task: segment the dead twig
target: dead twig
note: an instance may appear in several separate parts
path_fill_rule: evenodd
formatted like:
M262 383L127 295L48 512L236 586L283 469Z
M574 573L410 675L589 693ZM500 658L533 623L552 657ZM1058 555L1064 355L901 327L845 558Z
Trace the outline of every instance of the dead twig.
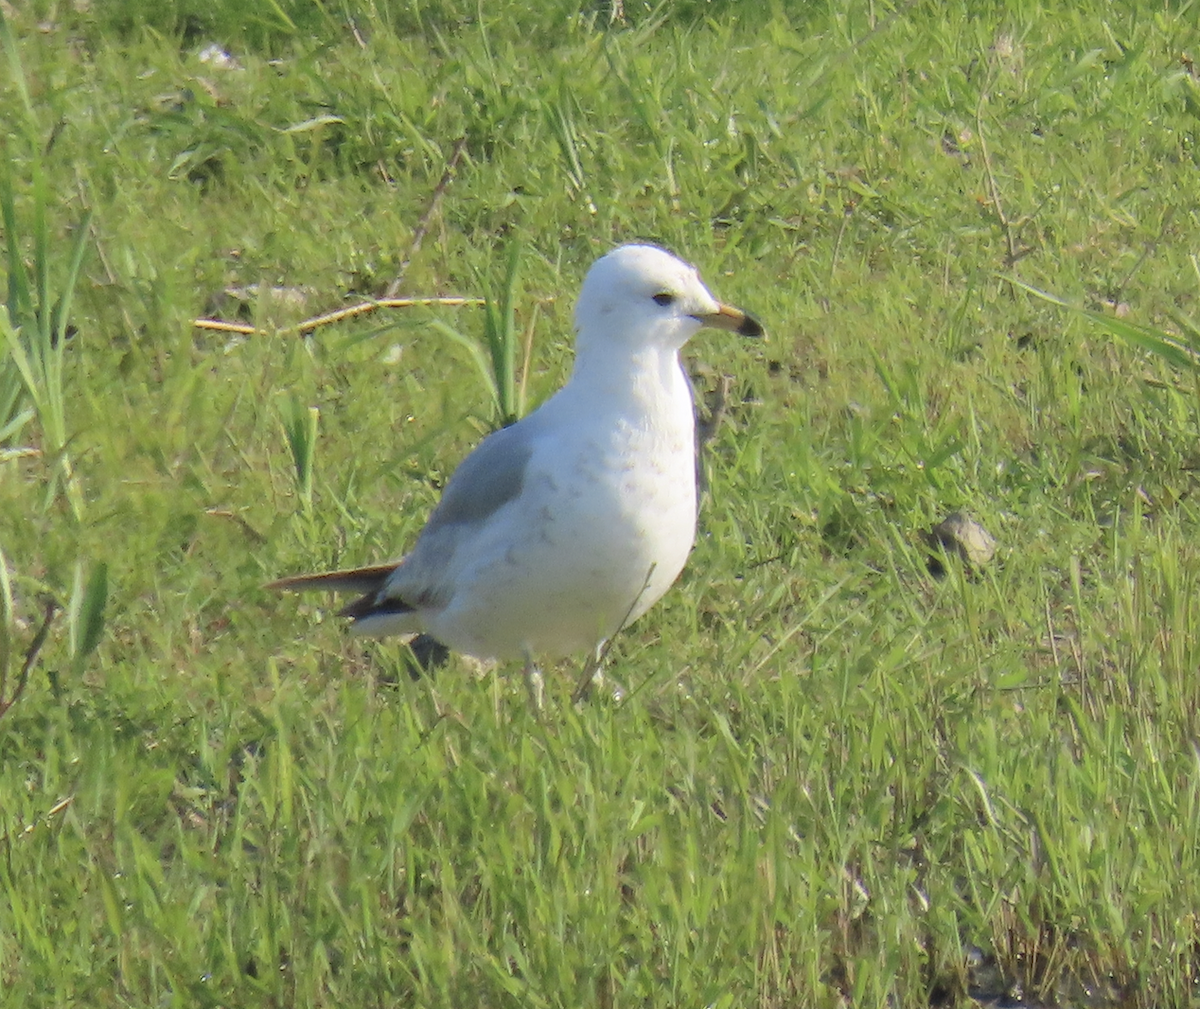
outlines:
M983 125L983 107L986 101L986 93L981 97L976 113L976 125L980 149L988 185L990 200L997 218L1003 229L1007 250L1005 260L1006 267L1010 268L1032 251L1029 247L1019 247L1018 234L1020 229L1030 218L1024 217L1017 221L1011 220L1005 212L999 187L992 164Z
M44 618L27 651L11 697L0 696L0 718L21 698L27 684L29 676L48 634L49 629L59 608L55 600L47 598L44 604ZM4 680L0 677L0 687Z
M453 296L449 297L404 298L385 298L361 303L326 313L276 331L278 335L307 335L319 327L368 314L383 309L403 309L417 307L458 307L465 306L480 307L485 304L485 299ZM193 328L211 331L233 333L243 335L262 335L265 331L248 324L227 322L222 320L202 318L193 321Z
M1015 219L1009 217L1005 210L987 142L983 119L984 108L988 100L990 85L983 87L976 109L976 127L980 151L987 181L989 199L1003 231L1006 244L1005 266L1010 269L1018 262L1035 251L1034 247L1020 242L1020 235L1025 226L1035 219L1049 200L1048 195L1031 214L1027 214ZM1009 283L1008 288L1010 296L1015 296L1015 289Z
M1174 215L1174 207L1168 207L1164 213L1159 231L1156 236L1145 243L1141 254L1125 275L1118 283L1111 295L1111 301L1114 307L1121 303L1123 293L1136 273L1147 260L1156 252L1165 235Z
M716 387L708 397L709 410L706 416L700 416L697 410L696 431L697 453L701 453L715 437L728 412L729 395L732 388L733 377L723 373L718 376Z
M54 817L62 813L72 805L74 798L72 794L56 803L43 815L35 819L15 834L7 834L0 837L0 841L6 848L11 845L13 840L19 840L32 834L40 823L47 823Z
M417 255L430 224L443 196L453 179L457 165L466 147L467 140L464 135L456 141L441 178L432 193L427 207L416 225L407 255L401 263L396 276L385 291L385 298L394 298L398 293L405 273L413 258Z

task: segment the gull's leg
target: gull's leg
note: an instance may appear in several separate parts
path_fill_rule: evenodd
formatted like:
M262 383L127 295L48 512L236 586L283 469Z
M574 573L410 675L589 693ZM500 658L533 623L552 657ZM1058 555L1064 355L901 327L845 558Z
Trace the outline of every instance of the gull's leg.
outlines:
M593 688L603 688L605 681L603 669L603 662L607 652L607 642L602 640L597 645L584 664L576 687L572 695L572 703L579 703L589 698ZM619 700L625 694L618 686L614 692L614 698Z
M630 604L624 618L613 635L606 639L601 639L597 644L594 651L585 664L576 688L572 695L572 702L577 704L586 699L590 694L593 686L602 686L604 682L602 667L615 636L624 629L643 594L649 586L657 563L652 563L648 569L646 578L641 589ZM612 696L614 701L621 702L625 696L625 689L615 681Z
M526 652L525 663L523 670L524 678L531 702L536 712L540 713L544 706L544 678L531 653Z

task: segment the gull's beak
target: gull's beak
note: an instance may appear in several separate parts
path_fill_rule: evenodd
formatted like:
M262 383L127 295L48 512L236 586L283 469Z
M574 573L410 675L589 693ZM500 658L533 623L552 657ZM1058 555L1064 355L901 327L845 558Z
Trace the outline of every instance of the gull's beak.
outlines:
M764 331L762 325L753 317L735 308L719 303L717 310L711 313L697 313L694 317L700 321L703 325L732 331L746 337L761 337Z

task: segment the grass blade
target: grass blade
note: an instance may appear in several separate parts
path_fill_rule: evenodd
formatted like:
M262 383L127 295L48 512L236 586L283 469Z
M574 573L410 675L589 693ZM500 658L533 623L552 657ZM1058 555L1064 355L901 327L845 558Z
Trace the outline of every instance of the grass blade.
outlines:
M52 194L42 161L35 110L30 100L16 43L7 22L0 16L0 37L26 113L20 122L26 145L30 187L30 226L27 236L32 246L32 277L21 253L23 233L17 211L16 189L13 178L14 159L6 159L0 173L0 215L3 219L8 272L7 317L0 324L6 354L0 358L0 428L6 440L16 436L24 426L22 402L26 396L32 403L43 434L43 458L50 467L46 498L47 508L64 488L76 519L82 512L82 493L75 479L66 446L68 441L63 370L70 308L86 250L91 218L90 211L79 221L67 257L65 276L56 284L48 216Z
M7 560L2 550L0 550L0 704L4 703L11 653L13 605L13 596L8 570Z
M315 452L319 420L319 409L315 407L304 408L293 396L283 417L284 432L292 455L298 492L306 515L311 511Z
M518 402L515 372L517 335L515 328L515 295L520 255L520 244L514 241L509 249L503 286L498 297L489 297L485 312L486 338L490 355L502 425L509 426L523 414L523 403Z
M1006 278L1010 283L1041 299L1060 306L1091 320L1110 333L1132 346L1150 353L1177 369L1200 373L1200 348L1196 348L1158 328L1133 323L1074 305L1056 296L1025 283L1015 278ZM1190 321L1185 328L1194 329Z
M108 584L106 563L100 562L94 567L85 588L82 584L82 568L77 568L75 584L70 605L70 637L72 644L72 660L73 670L76 675L80 674L87 658L98 646L104 632Z
M502 412L500 393L496 384L496 375L488 356L478 342L466 336L440 320L433 320L432 325L435 329L467 351L480 374L498 410Z

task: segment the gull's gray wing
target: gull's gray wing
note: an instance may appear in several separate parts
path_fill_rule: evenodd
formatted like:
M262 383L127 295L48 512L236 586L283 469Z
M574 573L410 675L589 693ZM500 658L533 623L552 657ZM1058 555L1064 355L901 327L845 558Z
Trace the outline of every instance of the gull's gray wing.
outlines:
M339 612L353 620L358 634L414 633L422 628L415 611L446 605L453 591L443 578L458 546L507 503L521 495L539 424L532 414L520 422L490 434L459 464L412 550L401 562L353 570L291 577L271 583L268 588L295 590L321 589L364 593Z
M352 614L360 619L373 614L408 609L437 609L447 604L453 592L453 585L446 582L447 568L451 566L456 550L498 511L522 493L539 425L531 415L514 425L494 432L483 440L463 461L451 477L439 503L431 514L411 551L400 563L378 593Z
M527 465L533 452L532 427L527 418L515 425L495 431L483 440L463 461L452 475L439 503L431 514L421 536L429 536L444 526L460 524L475 525L484 522L501 507L518 496L523 488Z
M708 488L708 483L703 456L706 439L706 433L699 412L696 389L690 374L681 360L679 366L690 398L694 424L694 461L697 504L699 505ZM708 432L708 437L714 432Z

